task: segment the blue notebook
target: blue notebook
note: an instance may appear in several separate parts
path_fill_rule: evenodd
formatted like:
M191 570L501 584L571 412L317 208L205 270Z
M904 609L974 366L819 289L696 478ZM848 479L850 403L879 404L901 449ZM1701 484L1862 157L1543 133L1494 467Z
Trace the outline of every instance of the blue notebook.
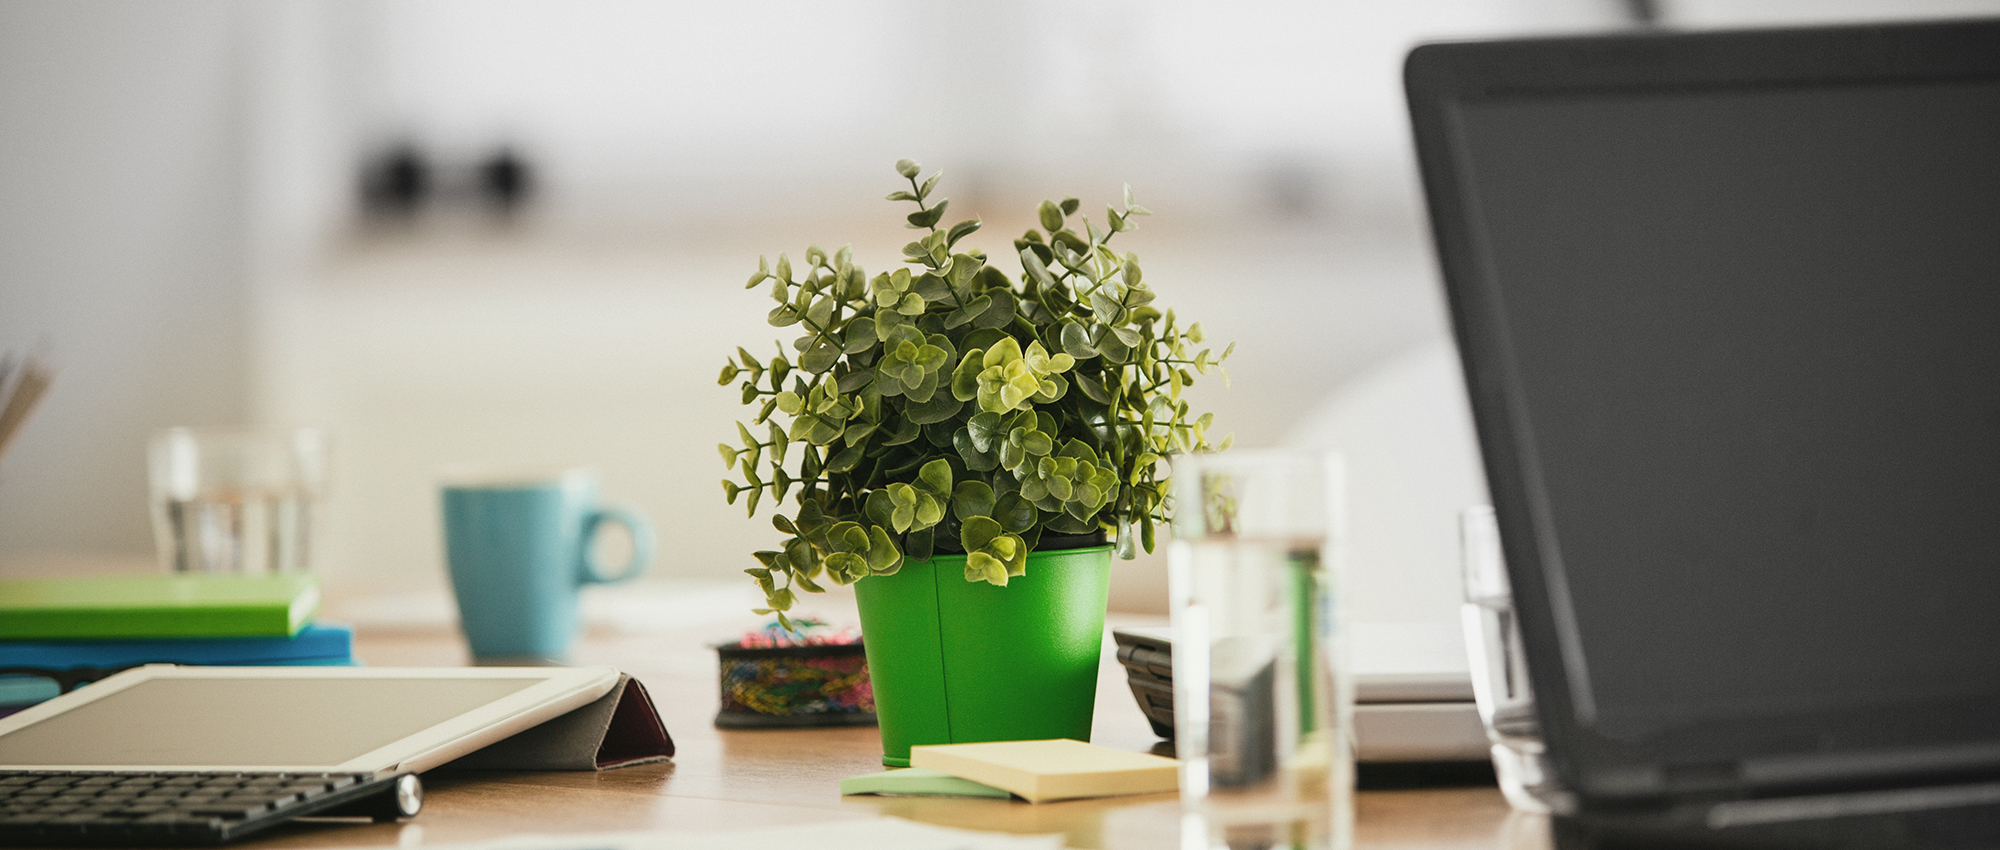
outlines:
M63 670L81 667L107 668L147 663L168 663L211 666L302 665L352 664L352 627L336 623L314 623L290 637L233 637L89 640L26 640L0 641L0 667L26 667Z

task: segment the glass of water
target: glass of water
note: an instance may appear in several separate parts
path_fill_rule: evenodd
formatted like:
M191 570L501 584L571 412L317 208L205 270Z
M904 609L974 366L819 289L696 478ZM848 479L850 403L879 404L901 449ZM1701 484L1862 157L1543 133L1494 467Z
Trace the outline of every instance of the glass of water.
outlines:
M1349 742L1352 694L1348 671L1339 657L1336 574L1342 523L1342 473L1339 457L1318 452L1240 451L1222 454L1184 456L1173 460L1174 540L1169 549L1177 753L1180 759L1184 850L1263 848L1345 848L1351 843L1353 765Z
M259 573L307 570L314 502L322 493L326 476L327 447L322 433L311 428L291 431L234 431L173 428L154 435L149 447L151 502L158 556L165 571L193 573Z
M1500 788L1513 809L1533 813L1547 813L1564 792L1546 758L1526 662L1493 508L1482 504L1462 511L1460 532L1464 601L1461 614L1477 709L1491 746L1490 753Z

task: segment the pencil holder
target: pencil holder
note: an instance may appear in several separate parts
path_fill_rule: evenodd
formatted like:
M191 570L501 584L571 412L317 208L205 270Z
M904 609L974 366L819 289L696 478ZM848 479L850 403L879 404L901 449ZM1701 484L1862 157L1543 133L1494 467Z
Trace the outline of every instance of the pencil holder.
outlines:
M721 706L714 723L719 728L755 728L874 725L876 721L874 696L862 642L844 644L746 647L742 643L718 646Z

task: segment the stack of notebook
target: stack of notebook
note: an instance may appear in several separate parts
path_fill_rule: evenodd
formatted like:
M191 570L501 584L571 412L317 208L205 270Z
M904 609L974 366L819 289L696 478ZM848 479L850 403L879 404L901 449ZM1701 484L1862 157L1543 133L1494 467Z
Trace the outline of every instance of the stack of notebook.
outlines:
M0 715L15 711L128 667L152 663L207 665L354 665L349 626L312 622L319 605L318 579L304 574L236 576L148 575L0 580Z

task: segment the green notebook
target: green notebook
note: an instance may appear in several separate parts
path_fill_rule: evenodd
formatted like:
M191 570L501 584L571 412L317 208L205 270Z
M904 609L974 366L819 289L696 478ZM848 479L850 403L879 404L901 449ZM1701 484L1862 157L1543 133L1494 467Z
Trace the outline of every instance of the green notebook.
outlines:
M0 639L70 639L272 635L293 636L310 621L320 602L318 577L301 574L245 576L221 575L146 575L104 577L50 578L0 580Z

